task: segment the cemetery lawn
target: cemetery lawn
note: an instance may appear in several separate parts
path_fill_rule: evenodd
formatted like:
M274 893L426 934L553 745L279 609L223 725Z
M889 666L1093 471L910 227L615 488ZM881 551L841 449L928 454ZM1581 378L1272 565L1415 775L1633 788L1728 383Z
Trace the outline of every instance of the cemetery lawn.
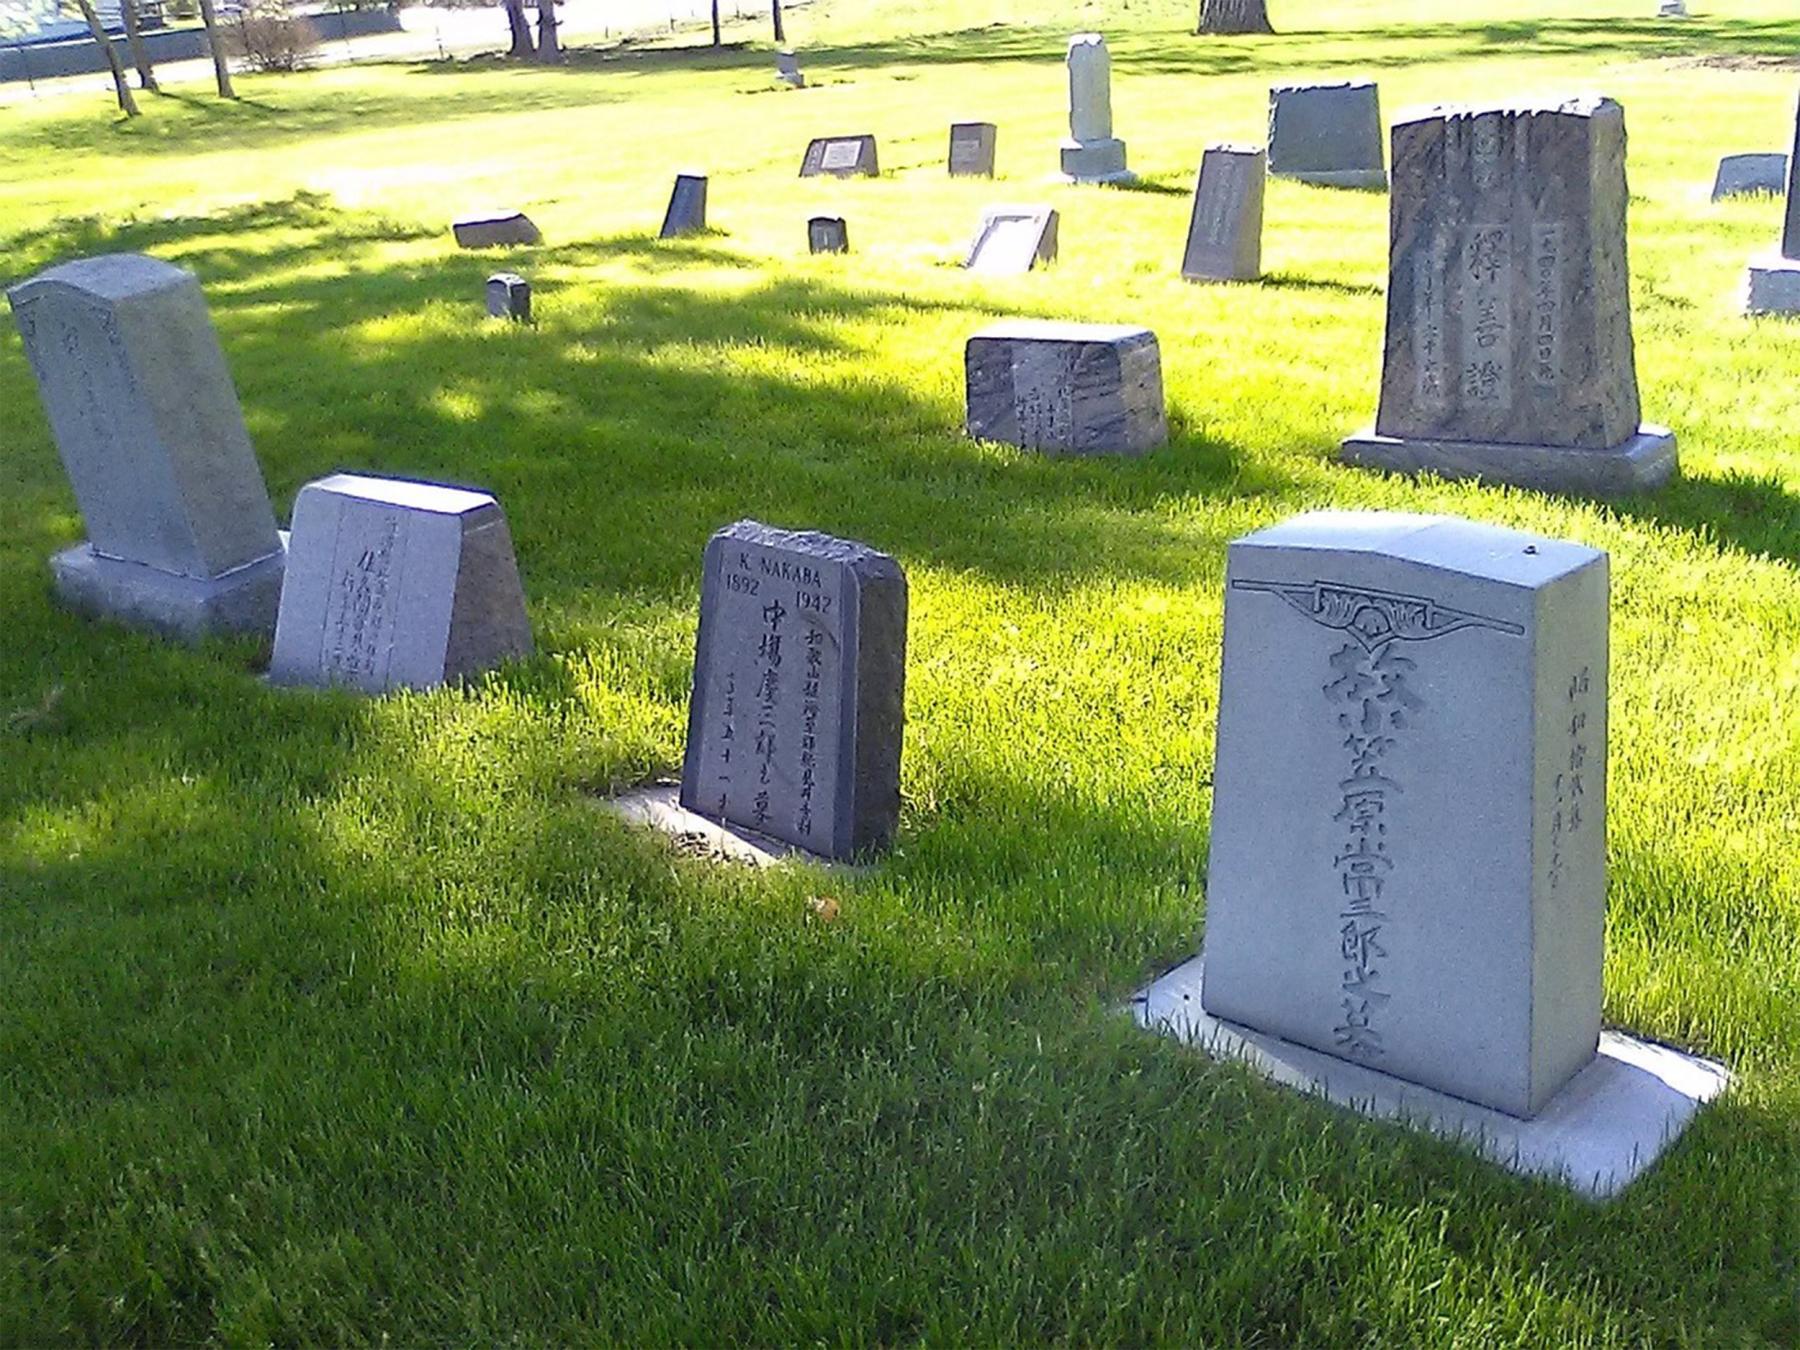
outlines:
M11 324L0 344L0 1282L0 1344L454 1342L1796 1343L1800 1318L1800 326L1736 313L1744 264L1778 237L1775 199L1706 200L1718 156L1791 141L1800 26L1783 0L1710 0L1685 24L1656 23L1653 0L1273 0L1278 38L1196 40L1190 3L992 4L843 0L789 16L812 88L776 90L763 28L733 27L755 50L578 54L566 70L381 66L244 80L234 107L185 85L121 125L96 93L0 108L0 281L96 250L147 250L199 273L281 518L302 482L342 467L479 484L509 513L540 653L468 688L378 699L266 688L254 642L182 649L71 617L51 604L45 559L82 530ZM1449 1146L1350 1118L1133 1030L1121 1005L1200 941L1225 542L1297 511L1326 506L1446 511L1595 544L1613 556L1608 1022L1728 1061L1739 1081L1643 1181L1605 1208L1482 1165ZM1272 182L1261 284L1195 288L1177 277L1194 170L1207 142L1259 139L1271 80L1374 74L1385 113L1435 99L1598 87L1627 106L1635 326L1645 415L1678 431L1685 478L1663 493L1606 506L1481 486L1393 480L1337 466L1336 442L1373 419L1382 328L1386 198ZM596 795L679 771L703 542L740 516L854 537L898 556L912 587L900 844L865 872L738 870L679 855L602 814ZM1139 462L1051 462L960 435L964 337L1007 314L1147 323L1161 339L1173 440ZM1063 42L1079 26L1109 34L1116 124L1143 183L1133 192L1047 185L1064 119ZM955 266L985 202L1046 201L1063 211L1061 262L1027 279L975 280ZM522 204L545 232L539 248L459 254L447 220L490 201ZM848 183L794 177L810 135L875 132L885 177ZM652 239L677 168L710 170L712 233L672 244ZM1001 182L948 181L941 167L953 118L997 120ZM481 281L510 265L536 284L536 328L482 323ZM806 217L846 215L853 254L807 257Z

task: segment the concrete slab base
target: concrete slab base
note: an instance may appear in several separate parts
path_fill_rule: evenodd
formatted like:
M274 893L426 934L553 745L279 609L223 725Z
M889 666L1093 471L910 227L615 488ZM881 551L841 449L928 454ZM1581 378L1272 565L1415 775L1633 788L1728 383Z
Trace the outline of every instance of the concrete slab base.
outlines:
M1373 191L1385 191L1388 186L1388 174L1382 169L1278 171L1270 169L1269 177L1292 180L1319 186L1337 187Z
M1617 446L1598 449L1385 436L1369 429L1342 442L1342 457L1347 463L1405 474L1431 472L1452 479L1476 478L1549 492L1608 496L1661 487L1674 475L1678 464L1675 438L1667 428L1645 423L1634 436Z
M1273 1082L1319 1096L1368 1117L1389 1120L1451 1140L1518 1174L1549 1177L1592 1199L1611 1198L1650 1167L1705 1104L1719 1095L1731 1080L1724 1066L1671 1048L1604 1030L1596 1057L1531 1120L1513 1117L1206 1014L1201 1007L1203 961L1195 957L1152 983L1132 1000L1132 1013L1139 1025L1198 1047L1214 1058L1238 1060Z
M848 871L859 870L748 829L702 816L681 806L677 784L655 784L600 801L602 807L633 825L651 828L669 836L675 847L685 853L762 868L789 861L802 861Z
M1800 260L1785 258L1776 250L1753 260L1748 270L1744 309L1747 314L1782 315L1800 313Z
M97 553L87 542L54 555L50 561L55 593L66 606L82 614L110 620L181 641L192 642L213 634L247 634L269 637L274 631L286 561L287 534L282 532L280 550L215 578L192 578Z
M1087 142L1065 140L1060 148L1061 181L1085 184L1117 184L1133 182L1137 176L1127 169L1126 146L1122 140L1112 138L1107 140Z

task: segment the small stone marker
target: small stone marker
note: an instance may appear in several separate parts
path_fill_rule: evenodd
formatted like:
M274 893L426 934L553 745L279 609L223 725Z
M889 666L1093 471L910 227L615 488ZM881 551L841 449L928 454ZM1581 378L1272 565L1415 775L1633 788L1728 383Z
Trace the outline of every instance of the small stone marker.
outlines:
M1608 98L1582 97L1556 102L1477 109L1440 107L1423 110L1395 123L1385 354L1377 426L1343 443L1346 461L1401 472L1431 471L1448 477L1479 477L1549 491L1613 493L1660 485L1676 470L1675 441L1668 429L1639 423L1626 252L1625 122L1622 107Z
M1142 327L1024 319L1001 321L970 337L965 352L967 431L972 437L1009 443L1030 449L1073 454L1141 454L1166 443L1167 433L1158 343L1152 331Z
M849 249L846 220L842 217L818 216L810 219L808 223L809 250L813 253L847 253Z
M800 69L796 55L790 50L777 51L776 58L777 78L795 88L805 87L805 78Z
M1274 86L1270 91L1268 173L1318 185L1378 190L1387 186L1377 86L1369 81Z
M1754 260L1749 267L1746 312L1753 314L1789 314L1800 312L1800 113L1797 113L1794 152L1789 159L1783 231L1779 247Z
M1206 148L1197 182L1181 275L1190 280L1250 280L1259 277L1266 157L1263 148L1254 146L1218 145Z
M715 534L706 548L694 682L679 803L692 812L740 826L835 860L888 848L898 825L908 587L896 560L856 542L741 521Z
M1658 8L1658 17L1686 19L1690 17L1685 0L1660 0Z
M399 687L422 689L468 677L532 651L531 631L506 519L496 500L485 492L407 480L338 474L305 485L295 501L287 582L283 589L269 676L278 685L345 686L372 694Z
M1717 201L1728 197L1764 193L1779 195L1784 191L1788 173L1788 156L1781 152L1757 152L1728 155L1720 159L1710 200Z
M984 122L953 123L950 132L948 167L950 176L972 176L993 177L995 173L997 132L996 124Z
M816 138L809 143L800 172L802 178L823 175L842 177L879 175L876 141L872 134L859 136Z
M1054 208L1040 205L993 206L985 210L964 263L967 270L986 275L1019 275L1055 260L1058 251L1059 215Z
M185 270L141 254L110 254L59 265L7 292L53 435L88 532L88 541L53 556L50 568L61 601L80 611L186 640L221 632L267 633L273 629L286 555L229 373L197 279Z
M522 277L514 273L502 272L488 277L485 289L487 312L490 317L505 319L521 323L532 322L531 299L531 287Z
M1071 37L1066 58L1070 92L1070 137L1062 142L1060 155L1062 176L1075 183L1121 183L1133 181L1135 176L1127 170L1127 152L1125 142L1113 136L1110 96L1110 56L1103 35L1088 32Z
M658 237L666 239L704 231L707 227L707 202L708 180L706 175L691 172L678 174Z
M541 234L533 222L523 212L511 211L468 216L453 222L453 234L458 245L466 249L478 249L507 246L534 245L541 242Z

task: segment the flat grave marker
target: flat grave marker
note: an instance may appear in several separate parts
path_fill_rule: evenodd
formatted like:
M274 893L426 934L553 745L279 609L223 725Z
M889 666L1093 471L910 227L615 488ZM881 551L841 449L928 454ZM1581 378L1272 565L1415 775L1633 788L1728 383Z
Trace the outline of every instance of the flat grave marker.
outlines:
M838 177L879 176L876 140L872 134L855 136L814 138L807 147L800 172L801 178L825 175Z
M1059 245L1059 213L1053 208L1041 205L992 206L985 210L963 264L966 269L983 275L1020 275L1055 260Z

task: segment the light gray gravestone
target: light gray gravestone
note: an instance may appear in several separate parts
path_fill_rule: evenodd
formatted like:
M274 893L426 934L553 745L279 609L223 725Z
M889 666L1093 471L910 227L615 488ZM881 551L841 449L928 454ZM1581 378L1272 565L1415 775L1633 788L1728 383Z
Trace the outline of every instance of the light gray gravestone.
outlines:
M1752 261L1749 270L1745 309L1750 314L1789 314L1800 312L1800 112L1797 112L1794 151L1789 160L1783 231L1779 247Z
M1218 145L1206 148L1197 182L1181 275L1193 281L1250 280L1261 275L1260 254L1266 162L1265 150L1256 146Z
M541 234L529 217L518 211L503 211L468 216L453 222L453 235L458 245L466 250L508 246L534 245L541 242Z
M1690 17L1685 0L1660 0L1658 8L1658 17L1667 18L1685 19Z
M532 323L531 287L522 277L514 273L502 272L488 277L485 290L487 312L489 316L521 323Z
M968 340L965 353L967 430L972 437L1009 443L1029 449L1068 454L1141 454L1166 443L1167 432L1158 343L1150 329L1134 326L1019 319L1003 321L983 329Z
M396 688L424 689L471 676L532 651L531 631L505 515L491 494L465 488L352 474L336 474L305 485L295 500L287 580L283 588L269 676L274 684L346 687L372 694Z
M1380 512L1313 512L1232 542L1228 552L1225 628L1207 891L1204 1005L1206 1012L1516 1116L1532 1116L1595 1055L1600 1028L1606 875L1608 559L1592 548L1447 517Z
M1377 85L1367 80L1330 83L1280 85L1270 89L1268 156L1269 174L1320 185L1376 190L1386 187Z
M1135 176L1127 170L1127 145L1113 135L1110 95L1110 55L1103 36L1092 32L1071 37L1066 58L1070 93L1070 135L1060 146L1061 175L1075 183L1121 183L1133 181Z
M872 134L855 136L816 138L809 142L800 172L801 178L825 175L843 177L879 175L876 140Z
M228 631L265 635L273 629L286 555L230 376L195 275L146 255L114 254L65 263L11 288L8 296L56 443L88 531L88 540L51 558L53 580L60 600L79 611L186 640Z
M708 177L702 174L687 172L677 176L659 233L659 238L667 239L704 231L707 227L707 211Z
M988 275L1018 275L1055 260L1058 251L1059 213L1053 208L1040 205L992 206L985 210L963 265L970 271Z
M809 251L813 253L847 253L849 249L847 223L843 217L817 216L808 220Z
M800 69L797 57L791 50L777 51L776 60L777 76L781 81L795 88L805 87L805 77Z
M995 173L997 130L996 124L984 122L962 122L951 125L947 168L950 176L964 176L993 177Z
M742 827L828 858L845 860L889 847L898 823L907 623L907 583L895 559L853 541L741 521L714 534L706 548L695 672L679 803L689 811Z
M1784 191L1788 173L1788 156L1781 152L1757 152L1735 154L1721 157L1711 195L1713 201L1735 196L1761 194L1779 195Z
M1393 127L1394 166L1386 340L1376 427L1344 442L1344 458L1352 463L1400 472L1489 479L1549 491L1607 494L1660 486L1676 469L1675 440L1666 428L1641 423L1632 338L1626 244L1625 122L1619 103L1588 95L1563 101L1479 109L1436 107L1405 117Z

